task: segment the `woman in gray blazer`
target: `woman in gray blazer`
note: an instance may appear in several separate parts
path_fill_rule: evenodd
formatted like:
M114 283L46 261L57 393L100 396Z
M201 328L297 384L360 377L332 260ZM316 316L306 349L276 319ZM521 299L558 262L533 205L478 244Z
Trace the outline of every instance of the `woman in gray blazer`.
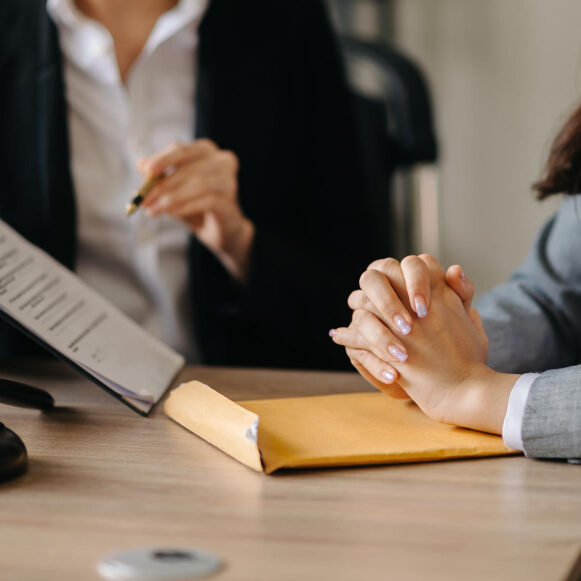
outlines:
M350 295L349 303L354 312L350 327L330 330L334 342L345 346L352 364L374 386L396 397L411 397L432 419L502 435L507 445L538 458L581 458L581 193L581 105L571 116L553 143L545 177L534 186L539 198L561 193L568 194L558 212L541 230L525 262L506 283L495 288L482 298L477 309L471 306L475 287L457 264L445 272L433 256L407 256L401 263L390 258L373 262L360 278L360 289Z

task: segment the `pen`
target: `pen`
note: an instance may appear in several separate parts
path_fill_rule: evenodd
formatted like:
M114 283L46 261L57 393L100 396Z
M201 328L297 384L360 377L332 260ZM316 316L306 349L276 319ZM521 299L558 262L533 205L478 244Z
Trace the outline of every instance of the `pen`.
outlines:
M164 176L165 178L164 174L159 174L161 175L151 177L145 181L139 189L136 194L126 206L125 209L125 213L127 217L133 214L139 207L153 188Z

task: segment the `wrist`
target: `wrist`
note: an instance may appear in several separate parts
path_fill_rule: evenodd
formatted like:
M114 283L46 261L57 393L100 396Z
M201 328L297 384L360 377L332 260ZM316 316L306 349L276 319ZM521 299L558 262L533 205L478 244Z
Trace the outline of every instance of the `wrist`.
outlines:
M255 225L243 214L236 228L227 238L223 247L219 253L219 257L225 266L235 278L242 281L246 280L248 274L251 250L255 234Z
M458 391L462 394L454 416L454 424L495 434L502 434L502 428L508 405L509 397L513 387L520 375L514 374L500 373L495 371L483 364L478 364L463 382L462 388Z

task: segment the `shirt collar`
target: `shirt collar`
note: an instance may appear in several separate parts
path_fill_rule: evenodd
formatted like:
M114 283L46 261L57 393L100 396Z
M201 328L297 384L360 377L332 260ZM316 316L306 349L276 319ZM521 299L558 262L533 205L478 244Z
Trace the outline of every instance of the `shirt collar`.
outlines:
M180 0L174 8L161 15L156 23L144 48L144 53L150 54L161 44L177 34L185 28L194 23L198 26L207 7L208 0Z
M90 69L98 66L105 56L113 52L113 41L108 31L98 22L84 15L75 5L74 0L47 0L47 11L59 28L61 47L66 56L78 66L83 69ZM185 28L192 24L198 25L207 7L208 0L180 0L176 6L160 16L153 28L143 50L142 55L147 55L153 52L162 44ZM114 71L108 71L103 75L110 78Z

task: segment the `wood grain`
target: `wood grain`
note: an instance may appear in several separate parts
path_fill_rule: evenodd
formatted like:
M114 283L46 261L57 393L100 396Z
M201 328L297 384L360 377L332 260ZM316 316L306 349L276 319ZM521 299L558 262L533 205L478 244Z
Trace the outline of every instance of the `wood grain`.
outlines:
M60 407L49 414L0 406L0 419L23 437L30 454L30 471L18 480L0 485L0 580L5 581L71 580L78 581L99 579L95 566L100 557L123 548L157 545L187 545L204 547L222 556L227 566L214 579L242 581L327 580L564 580L581 545L581 467L553 462L538 462L521 457L368 468L298 471L269 476L254 473L170 421L158 410L148 419L141 418L92 384L59 364L2 365L2 376L24 380L50 390ZM348 392L368 389L355 374L200 368L187 368L182 379L199 379L234 399Z

